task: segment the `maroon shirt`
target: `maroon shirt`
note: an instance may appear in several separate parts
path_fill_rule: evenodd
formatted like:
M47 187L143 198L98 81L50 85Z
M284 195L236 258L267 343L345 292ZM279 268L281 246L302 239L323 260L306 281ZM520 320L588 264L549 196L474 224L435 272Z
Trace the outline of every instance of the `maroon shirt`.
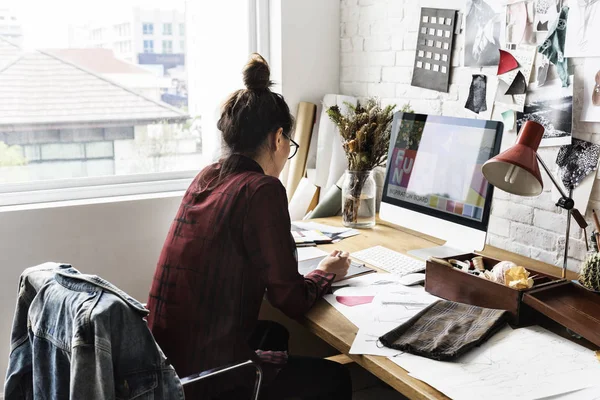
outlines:
M147 306L150 311L148 323L158 343L171 361L180 377L256 357L254 350L249 347L248 341L256 323L265 290L269 302L291 317L301 316L328 290L335 275L316 270L304 277L299 274L295 246L290 230L291 226L285 189L278 179L265 175L258 163L247 157L235 155L239 162L235 171L215 186L222 165L218 163L207 167L196 177L187 191L166 239L155 273Z

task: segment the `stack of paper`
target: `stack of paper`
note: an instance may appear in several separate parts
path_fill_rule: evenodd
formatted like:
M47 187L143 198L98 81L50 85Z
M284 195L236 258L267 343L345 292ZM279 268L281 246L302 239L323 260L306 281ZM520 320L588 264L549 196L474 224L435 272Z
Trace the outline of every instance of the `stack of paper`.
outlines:
M309 222L294 222L292 225L292 232L311 232L317 232L322 235L328 237L332 243L336 243L343 239L358 235L361 233L358 230L349 228L343 228L326 225L317 223Z

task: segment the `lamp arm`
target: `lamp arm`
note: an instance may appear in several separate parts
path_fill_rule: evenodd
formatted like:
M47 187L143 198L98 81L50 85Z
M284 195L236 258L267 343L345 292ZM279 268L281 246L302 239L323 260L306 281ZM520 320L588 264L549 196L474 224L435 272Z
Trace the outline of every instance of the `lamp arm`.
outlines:
M565 192L561 186L557 181L556 179L550 171L548 167L542 159L539 154L536 153L536 158L537 156L538 161L542 166L545 171L550 178L554 185L558 190L562 197L568 199L570 198Z

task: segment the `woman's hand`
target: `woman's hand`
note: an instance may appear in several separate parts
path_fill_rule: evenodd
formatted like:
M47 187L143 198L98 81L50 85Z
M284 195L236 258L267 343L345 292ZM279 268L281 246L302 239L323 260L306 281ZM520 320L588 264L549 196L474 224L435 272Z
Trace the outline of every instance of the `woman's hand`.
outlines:
M350 265L349 253L336 250L322 260L317 268L318 269L328 273L332 273L336 274L335 281L338 281L346 276Z

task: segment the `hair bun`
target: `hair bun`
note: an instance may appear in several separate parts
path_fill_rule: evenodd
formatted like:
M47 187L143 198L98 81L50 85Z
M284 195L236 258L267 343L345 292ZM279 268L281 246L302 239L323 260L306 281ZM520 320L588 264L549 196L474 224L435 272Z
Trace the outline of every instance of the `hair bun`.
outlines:
M246 88L250 90L266 90L273 84L270 80L270 71L269 66L265 59L261 55L254 53L244 68L243 73L243 78Z

